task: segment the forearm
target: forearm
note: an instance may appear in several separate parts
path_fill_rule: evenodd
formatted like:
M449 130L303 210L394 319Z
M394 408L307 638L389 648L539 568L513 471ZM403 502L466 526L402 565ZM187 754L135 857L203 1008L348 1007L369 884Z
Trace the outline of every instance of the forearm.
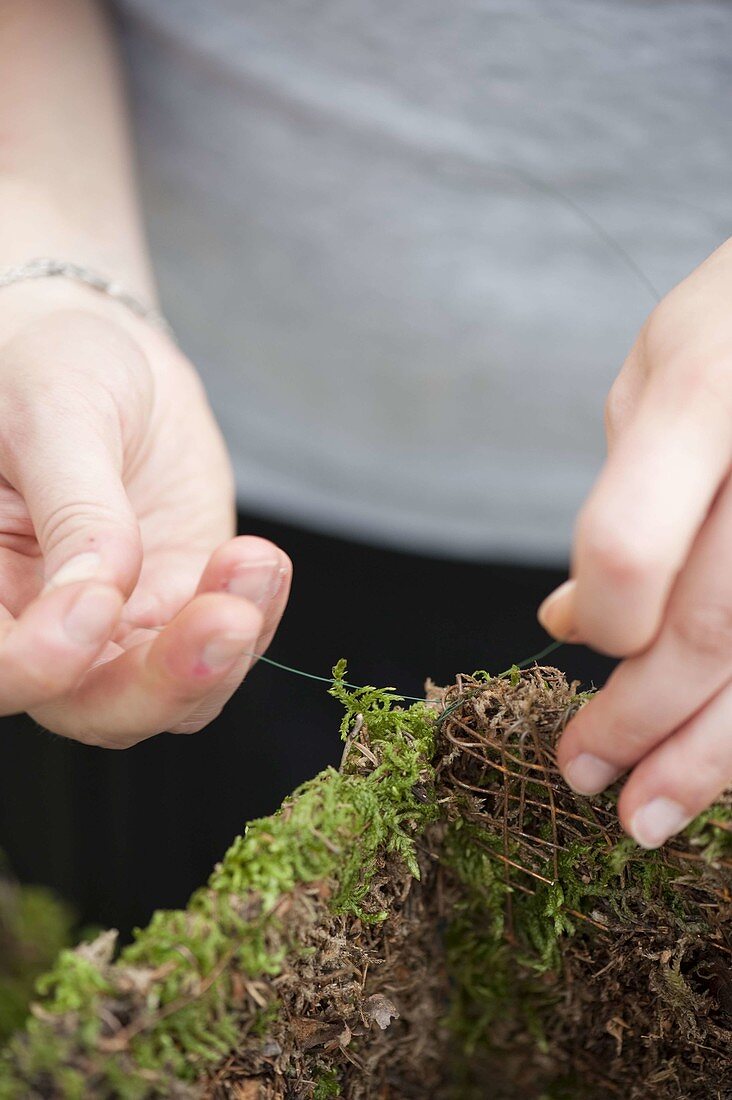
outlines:
M123 89L110 29L94 0L0 0L0 70L3 84L0 111L0 267L21 263L40 255L68 259L100 269L150 301L154 293L137 206Z

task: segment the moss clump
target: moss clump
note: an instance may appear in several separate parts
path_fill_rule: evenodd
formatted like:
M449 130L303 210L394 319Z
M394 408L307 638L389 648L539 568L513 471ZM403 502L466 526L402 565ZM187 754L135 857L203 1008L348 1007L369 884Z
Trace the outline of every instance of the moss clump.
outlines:
M8 1045L0 1071L0 1098L67 1097L205 1097L211 1100L424 1100L485 1100L488 1079L493 1100L705 1099L730 1094L727 1066L732 1008L726 962L732 955L732 813L727 799L660 853L644 853L619 833L612 794L584 800L567 790L556 771L553 749L560 730L585 699L553 669L467 677L408 710L391 691L348 688L339 664L333 693L344 704L344 761L295 792L275 816L251 824L184 911L158 913L115 962L113 934L62 956L43 981L33 1020Z
M13 878L1 852L0 854L0 1042L4 1041L25 1021L37 978L54 963L58 953L72 942L73 917L70 909L45 888L18 884Z
M76 951L63 951L40 987L43 999L27 1029L8 1046L0 1073L0 1097L59 1096L149 1097L197 1094L195 1083L204 1071L220 1062L239 1041L242 989L258 1013L273 1008L271 998L256 997L256 981L283 974L289 955L299 953L303 930L324 907L329 914L354 917L363 923L383 921L389 912L380 906L377 879L385 860L397 859L413 877L419 876L415 842L436 815L435 802L422 796L433 780L429 762L434 750L434 726L428 706L398 709L399 697L390 692L367 688L350 691L342 684L346 665L336 667L334 693L345 705L344 730L357 713L367 717L369 733L369 771L328 769L294 793L274 816L250 824L184 911L159 912L113 963L114 938L108 934Z
M683 836L656 853L643 851L620 832L615 811L616 791L588 799L574 794L563 784L555 766L554 747L559 732L584 699L554 670L534 669L509 688L503 680L465 680L440 696L448 717L440 725L436 761L436 789L452 791L443 849L443 890L451 899L452 920L445 937L446 965L455 985L450 1019L470 1057L460 1059L458 1097L484 1097L484 1080L492 1080L492 1097L635 1098L705 1098L732 1094L728 1054L732 1037L732 1000L719 976L728 972L732 950L732 841L729 798L695 821Z

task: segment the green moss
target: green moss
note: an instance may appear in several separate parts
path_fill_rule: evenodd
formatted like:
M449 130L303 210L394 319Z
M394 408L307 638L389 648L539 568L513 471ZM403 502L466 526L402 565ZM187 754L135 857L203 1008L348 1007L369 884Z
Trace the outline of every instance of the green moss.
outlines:
M429 762L434 749L433 712L423 704L402 711L400 697L389 690L345 686L345 661L335 667L332 693L346 708L341 732L345 738L358 714L365 718L375 765L365 774L349 761L341 772L329 768L295 792L274 816L254 822L235 840L205 887L195 893L185 911L158 911L110 970L75 952L62 952L41 988L46 1023L36 1020L8 1050L0 1077L0 1098L15 1097L13 1078L29 1082L50 1071L62 1096L76 1097L76 1076L62 1073L64 1039L53 1026L53 1017L74 1013L77 1050L91 1055L97 1052L101 1024L100 1001L114 993L115 976L131 967L157 975L146 993L146 1025L130 1036L124 1057L148 1074L143 1085L132 1080L115 1094L131 1100L143 1095L164 1094L170 1077L193 1082L205 1066L216 1064L237 1042L237 1013L231 1009L230 973L237 971L249 977L278 974L292 945L281 931L276 905L300 885L327 880L334 882L333 909L373 920L386 915L362 911L380 854L392 852L402 857L415 878L419 873L414 840L437 815L433 797L425 797L433 777ZM99 1090L120 1088L121 1076L113 1053L99 1064Z
M487 1052L505 1022L522 1035L523 1051L539 1052L547 1062L557 1041L551 1022L569 999L561 980L571 945L594 965L598 940L610 925L639 932L640 914L654 936L661 913L672 946L689 933L702 910L680 887L732 849L732 808L717 806L688 827L686 839L703 858L681 864L666 852L646 853L621 834L610 794L591 801L575 798L552 771L551 741L569 714L585 700L561 679L545 682L540 668L529 674L513 668L500 678L479 673L472 684L460 684L441 713L425 703L402 709L403 700L390 689L348 687L344 661L335 668L332 693L344 707L345 762L341 770L328 769L296 791L274 816L250 823L184 911L158 912L114 964L92 952L63 952L41 985L42 1011L10 1045L0 1075L0 1100L26 1097L38 1081L52 1082L54 1098L82 1096L81 1065L88 1095L134 1100L171 1095L171 1082L195 1082L207 1068L221 1064L242 1039L242 984L283 974L286 965L317 951L283 915L311 886L330 923L335 913L349 916L349 930L382 920L395 894L380 894L388 854L396 854L416 880L419 876L418 843L430 886L437 880L449 898L443 941L451 988L450 1020L457 1053L456 1096L476 1096L469 1063ZM308 1067L306 1094L317 1100L339 1097L349 1079L345 1061L339 1070L314 1053ZM677 1011L693 1013L695 1001L679 955L663 965L661 994ZM287 1011L281 981L259 1008L247 1009L246 1037L265 1037ZM546 1100L574 1100L583 1095L574 1063L567 1059L544 1086ZM123 1043L103 1027L111 1008L122 1019ZM378 961L378 927L364 934ZM638 958L661 957L653 939ZM369 736L353 740L363 718Z
M732 857L732 807L716 805L701 813L687 828L685 834L700 851L702 856L706 862L712 864L719 859Z
M316 1082L313 1093L313 1100L337 1100L341 1095L341 1088L339 1074L333 1070L324 1070Z
M3 869L3 858L0 852L0 1042L4 1041L25 1020L36 981L54 962L60 951L71 943L73 922L71 910L46 888L16 884L12 879L7 868Z
M675 918L680 932L690 929L680 893L673 887L679 873L660 852L642 851L631 838L623 838L610 847L584 838L569 846L555 861L547 859L528 880L518 869L523 864L521 846L501 833L471 823L466 814L451 823L446 835L441 859L463 886L445 936L447 967L455 987L449 1022L463 1053L469 1059L480 1045L490 1044L493 1024L500 1019L510 1018L519 1021L541 1050L545 1046L542 1019L559 996L555 984L541 981L541 975L561 973L564 943L582 929L583 918L604 920L597 906L624 923L634 916L625 908L629 878L666 918ZM731 817L719 806L689 828L707 857L730 842L724 823ZM578 1096L577 1084L557 1083L551 1096ZM507 901L510 897L510 936L506 934ZM668 971L669 989L681 977ZM532 889L521 891L528 881Z

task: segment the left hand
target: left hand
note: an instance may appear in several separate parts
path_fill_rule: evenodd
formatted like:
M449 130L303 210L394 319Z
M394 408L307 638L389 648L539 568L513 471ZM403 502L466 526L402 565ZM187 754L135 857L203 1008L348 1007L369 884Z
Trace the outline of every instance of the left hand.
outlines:
M617 808L623 826L641 845L653 849L681 830L732 782L732 294L732 241L727 242L661 302L644 326L610 393L607 408L608 460L579 518L574 545L572 577L543 603L539 621L558 639L585 643L602 652L624 658L602 691L578 713L562 736L557 762L570 785L580 793L595 794L629 771Z
M100 746L124 748L163 731L191 733L202 729L217 715L274 635L288 599L292 565L286 555L268 540L234 536L234 488L227 453L196 372L173 341L110 300L84 287L40 281L6 288L0 296L0 406L4 412L0 441L0 715L27 710L38 723L58 734Z

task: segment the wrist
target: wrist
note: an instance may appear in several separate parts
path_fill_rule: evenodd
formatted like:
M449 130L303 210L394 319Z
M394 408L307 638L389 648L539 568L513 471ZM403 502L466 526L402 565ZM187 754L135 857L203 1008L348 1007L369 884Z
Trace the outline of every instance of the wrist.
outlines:
M0 291L15 284L53 279L59 279L91 288L95 292L118 302L135 315L166 332L170 331L168 324L157 308L147 304L115 279L87 265L63 259L48 257L38 257L24 263L0 270Z
M170 334L142 317L138 316L121 301L85 283L61 277L46 277L18 281L0 288L0 346L4 346L25 329L63 313L76 313L104 320L127 333L145 350L160 347L161 341L168 344L173 342Z
M142 300L156 306L156 289L143 236L131 216L121 210L116 218L102 218L88 214L83 219L79 210L72 209L60 199L56 192L39 186L21 174L8 174L0 171L0 206L6 214L0 250L0 270L24 264L36 257L49 256L72 261L103 273L126 287Z

